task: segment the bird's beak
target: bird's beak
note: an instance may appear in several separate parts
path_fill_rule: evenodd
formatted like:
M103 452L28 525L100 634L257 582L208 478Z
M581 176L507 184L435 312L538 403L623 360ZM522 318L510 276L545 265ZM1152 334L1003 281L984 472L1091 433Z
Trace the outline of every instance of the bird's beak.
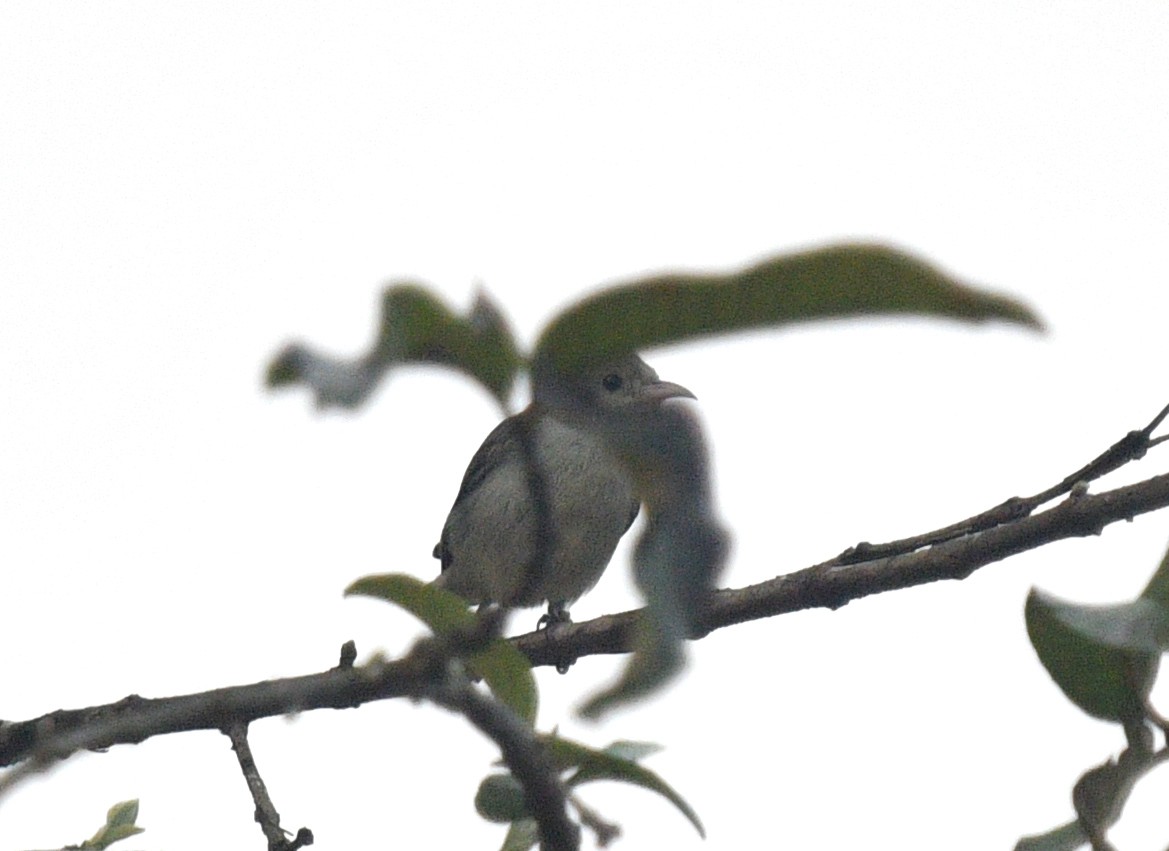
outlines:
M676 383L658 380L643 387L644 398L648 401L659 402L672 398L687 398L694 399L698 398L690 390Z

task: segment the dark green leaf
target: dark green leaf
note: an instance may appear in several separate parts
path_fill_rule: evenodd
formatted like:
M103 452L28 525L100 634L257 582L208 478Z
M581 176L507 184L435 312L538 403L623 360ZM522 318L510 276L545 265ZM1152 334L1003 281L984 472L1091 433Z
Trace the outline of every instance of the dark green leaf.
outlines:
M1079 635L1095 643L1127 651L1161 653L1169 644L1169 609L1153 600L1143 597L1130 602L1104 605L1088 605L1064 601L1033 588L1030 596L1035 597L1035 604L1053 613L1060 621Z
M1153 600L1139 598L1133 602L1106 606L1088 606L1062 601L1032 589L1026 602L1025 615L1029 637L1043 665L1066 696L1087 713L1099 718L1126 723L1143 717L1145 702L1156 675L1164 642L1169 633L1169 612Z
M1124 771L1115 761L1110 760L1102 765L1094 767L1083 774L1073 788L1073 801L1080 823L1085 826L1090 834L1102 836L1119 818L1135 781L1129 772Z
M472 657L469 661L472 670L483 679L496 697L510 708L530 726L534 726L538 710L538 693L530 661L509 642L503 639L496 639L486 650Z
M617 683L589 699L580 710L585 717L596 718L615 707L648 695L674 676L685 663L685 640L692 636L712 579L720 570L727 549L726 536L705 505L692 511L689 506L655 505L647 501L649 518L634 551L635 577L647 600L647 607L637 626L634 642L634 651Z
M601 417L592 421L613 452L619 457L635 483L635 489L644 502L647 520L633 553L634 577L648 604L635 633L634 653L616 684L587 701L581 713L592 717L653 692L681 669L685 658L684 642L697 634L706 602L726 557L728 536L714 512L708 460L700 424L689 409L681 406L663 406L614 424ZM545 373L537 379L548 382L558 381L556 373Z
M1072 799L1079 822L1090 838L1102 838L1121 816L1127 801L1138 781L1160 762L1159 757L1152 748L1153 742L1152 730L1143 725L1137 741L1130 740L1130 746L1117 757L1086 771L1075 784Z
M663 627L653 616L651 599L650 607L638 622L633 644L633 652L616 683L589 697L579 711L583 717L595 720L613 709L650 695L681 670L685 661L682 641L673 629Z
M1154 574L1141 594L1141 598L1150 599L1169 609L1169 550L1167 550Z
M537 822L531 818L518 820L512 823L500 851L527 851L536 846L539 840L539 830Z
M819 319L880 315L930 315L965 321L1002 320L1040 329L1041 321L1028 307L1010 298L966 286L921 259L881 245L843 244L775 257L730 274L664 274L638 280L600 292L565 311L550 324L539 340L534 361L549 357L558 369L571 373L645 348L692 338Z
M522 786L511 773L501 773L488 775L481 783L475 797L475 806L478 813L486 820L499 823L509 823L528 817L529 813L524 796Z
M598 780L611 780L633 784L658 793L671 802L690 821L701 836L705 837L705 831L698 816L685 800L656 774L633 761L603 750L596 750L575 742L555 736L544 737L554 762L560 770L576 769L565 782L570 787ZM610 746L618 750L623 746L620 742Z
M402 364L429 363L446 365L459 370L480 382L503 404L507 399L521 363L513 336L495 305L481 292L466 317L455 314L426 288L412 283L398 283L386 289L382 297L382 313L375 343L367 353L349 360L326 355L300 343L287 346L268 367L266 382L270 388L303 382L315 392L318 407L340 406L355 407L368 397L387 370Z
M484 293L478 294L470 312L465 318L456 315L430 292L417 285L402 284L389 287L383 295L382 319L375 350L375 359L386 364L417 361L444 364L459 369L483 384L501 403L505 403L520 365L520 359L514 339L500 311Z
M406 574L382 574L367 576L357 580L346 589L346 594L375 597L395 604L419 618L437 635L444 636L458 630L469 630L473 625L477 616L467 608L467 603L455 594ZM534 724L538 708L538 693L529 660L505 639L495 639L483 650L471 656L468 661L471 670L483 679L496 697L514 711L530 725Z
M1088 843L1088 839L1077 819L1043 834L1021 838L1015 846L1015 851L1074 851Z

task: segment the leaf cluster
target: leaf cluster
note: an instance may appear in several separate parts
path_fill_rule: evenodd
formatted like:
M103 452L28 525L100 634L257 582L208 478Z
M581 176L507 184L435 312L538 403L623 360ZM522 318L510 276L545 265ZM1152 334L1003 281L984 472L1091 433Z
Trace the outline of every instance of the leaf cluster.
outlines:
M1072 798L1078 819L1042 835L1023 839L1017 847L1023 851L1068 851L1089 843L1095 848L1107 847L1106 832L1119 818L1136 781L1169 755L1169 746L1158 752L1152 749L1153 727L1169 737L1169 723L1150 705L1149 698L1164 653L1169 649L1169 550L1139 597L1131 601L1108 605L1089 605L1061 600L1033 588L1026 601L1025 616L1029 638L1043 666L1067 698L1088 715L1122 726L1129 746L1121 755L1085 772L1075 785Z

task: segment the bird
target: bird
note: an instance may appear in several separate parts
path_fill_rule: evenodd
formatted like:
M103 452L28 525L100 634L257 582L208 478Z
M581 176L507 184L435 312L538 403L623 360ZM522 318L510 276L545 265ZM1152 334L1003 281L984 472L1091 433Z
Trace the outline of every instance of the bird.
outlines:
M536 397L526 409L503 420L492 430L471 459L432 555L441 562L441 573L434 583L474 604L519 608L549 604L538 627L571 621L567 608L598 583L620 539L638 517L641 501L630 476L599 432L586 426L592 414L620 426L672 398L696 398L686 387L659 379L657 373L635 353L588 370L561 388L571 400L572 412Z

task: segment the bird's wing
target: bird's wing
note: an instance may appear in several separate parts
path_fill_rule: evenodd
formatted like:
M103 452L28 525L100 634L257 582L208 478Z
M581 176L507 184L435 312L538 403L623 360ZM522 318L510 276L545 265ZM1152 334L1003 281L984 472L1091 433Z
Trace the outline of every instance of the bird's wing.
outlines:
M473 456L465 472L452 508L458 505L479 486L491 471L502 466L510 455L521 453L523 446L521 436L522 429L527 428L530 421L524 418L526 414L522 413L504 419L492 430Z
M509 455L523 452L521 429L528 427L529 419L525 419L526 412L503 419L490 433L473 456L465 472L447 520L448 525L456 508L472 493L478 488L491 472L506 463ZM440 541L435 545L432 556L440 560L444 572L449 566L453 557L447 542L447 530L445 526Z

